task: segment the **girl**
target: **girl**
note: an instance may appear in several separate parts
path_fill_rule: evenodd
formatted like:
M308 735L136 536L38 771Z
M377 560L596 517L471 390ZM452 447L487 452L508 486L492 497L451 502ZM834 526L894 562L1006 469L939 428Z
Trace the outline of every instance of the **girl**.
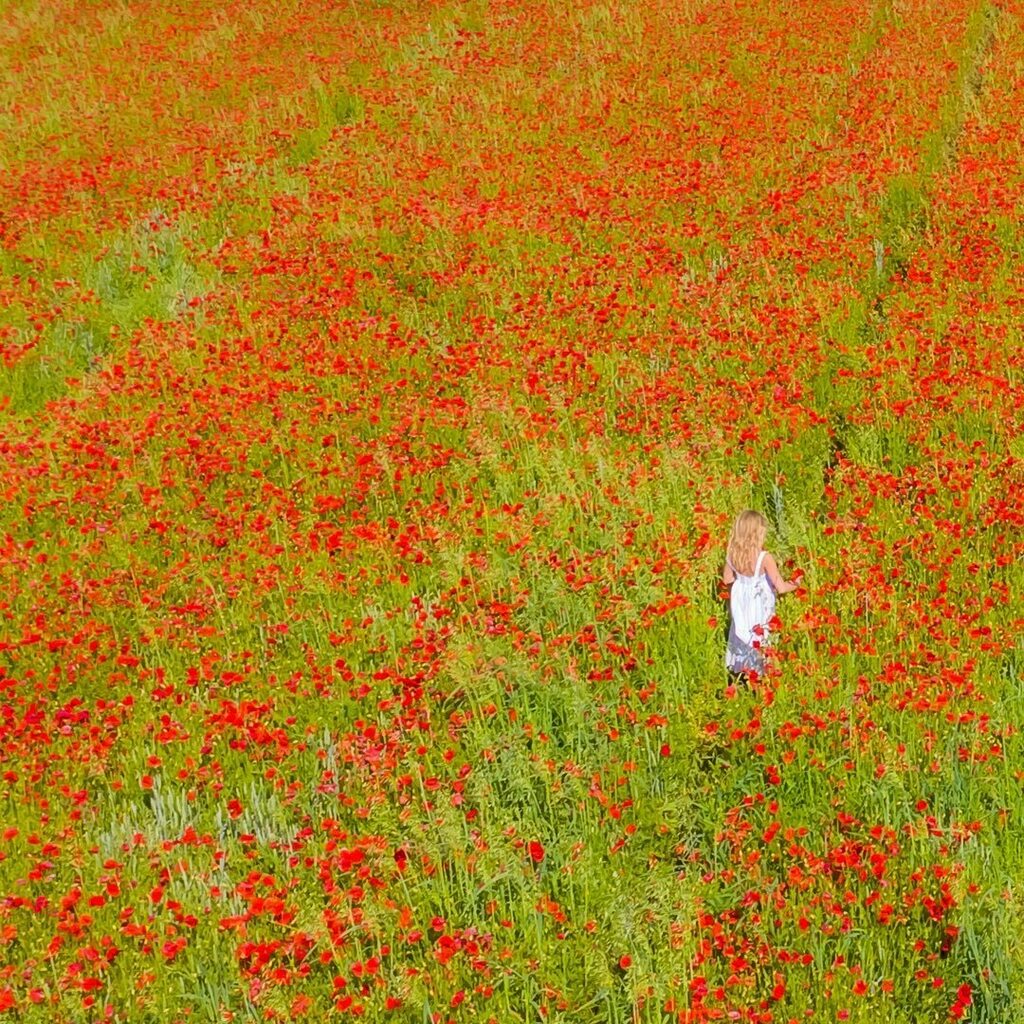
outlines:
M760 674L764 672L765 663L764 652L769 643L769 625L775 613L776 596L797 590L798 582L783 580L772 556L763 549L768 529L768 521L756 511L746 510L736 518L728 544L722 582L730 588L730 625L726 655L726 666L735 675Z

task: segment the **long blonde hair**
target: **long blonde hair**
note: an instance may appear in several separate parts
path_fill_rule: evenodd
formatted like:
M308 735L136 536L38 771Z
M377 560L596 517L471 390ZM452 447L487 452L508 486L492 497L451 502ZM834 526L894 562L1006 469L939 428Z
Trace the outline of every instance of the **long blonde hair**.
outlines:
M764 545L768 530L769 523L764 516L754 510L746 510L737 515L727 547L727 558L734 571L749 575L753 574L758 556Z

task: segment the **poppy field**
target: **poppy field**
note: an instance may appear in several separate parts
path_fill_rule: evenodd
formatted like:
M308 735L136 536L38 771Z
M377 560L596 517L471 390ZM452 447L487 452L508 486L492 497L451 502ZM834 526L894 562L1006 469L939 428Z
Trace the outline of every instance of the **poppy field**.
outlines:
M976 0L354 0L350 3L11 0L0 20L0 1022L368 1021L623 1024L1010 1021L1024 1020L1024 347L1024 2ZM770 673L751 686L729 680L723 662L728 613L720 577L730 523L747 506L764 512L781 572L803 571L801 590L781 599Z

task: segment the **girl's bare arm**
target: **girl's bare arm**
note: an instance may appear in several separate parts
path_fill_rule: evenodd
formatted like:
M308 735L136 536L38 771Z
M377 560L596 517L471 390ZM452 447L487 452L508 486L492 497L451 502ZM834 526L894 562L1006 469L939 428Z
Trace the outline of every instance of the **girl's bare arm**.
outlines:
M772 555L766 554L764 559L763 566L766 574L772 586L778 595L784 594L792 592L798 589L798 584L795 582L783 580Z
M724 585L729 586L735 581L735 575L731 567L727 561L724 565L721 578Z

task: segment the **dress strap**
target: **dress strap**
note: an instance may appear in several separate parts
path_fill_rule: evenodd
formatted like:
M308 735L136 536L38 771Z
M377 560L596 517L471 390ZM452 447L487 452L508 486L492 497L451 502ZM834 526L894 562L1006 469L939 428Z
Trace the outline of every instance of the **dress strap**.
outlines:
M761 551L758 556L754 569L753 576L757 577L760 573L763 561L767 552Z

